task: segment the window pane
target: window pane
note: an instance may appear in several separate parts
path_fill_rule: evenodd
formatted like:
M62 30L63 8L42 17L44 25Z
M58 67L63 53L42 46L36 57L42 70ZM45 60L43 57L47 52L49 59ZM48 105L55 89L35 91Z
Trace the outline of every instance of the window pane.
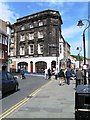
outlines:
M21 30L24 30L24 26L23 27L22 25Z
M20 49L20 55L24 55L25 53L25 49L26 48L22 47Z
M20 36L20 41L25 41L25 35L24 34Z
M4 59L4 51L2 51L2 59Z
M34 33L30 33L29 36L29 40L33 40L34 38Z
M30 25L30 28L33 28L33 25Z
M13 75L9 73L7 73L8 80L13 80Z
M33 54L34 52L34 45L33 44L29 46L29 54Z
M7 80L7 76L5 72L2 72L2 80Z
M42 32L38 32L38 38L43 38L43 32L41 31Z
M39 22L39 26L42 26L43 24L43 22Z

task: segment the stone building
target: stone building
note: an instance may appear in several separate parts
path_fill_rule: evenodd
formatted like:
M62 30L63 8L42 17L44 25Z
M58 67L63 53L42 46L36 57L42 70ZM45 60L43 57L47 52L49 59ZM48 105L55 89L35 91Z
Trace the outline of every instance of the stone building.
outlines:
M4 21L0 19L0 70L3 70L1 68L3 67L1 66L7 67L8 65L8 41L7 28L7 22Z
M59 55L60 59L60 66L63 70L64 69L68 67L68 62L70 58L70 46L68 42L67 43L62 35L61 38L61 39L59 43L60 44L59 48L60 47Z
M43 72L45 68L49 68L52 70L57 67L59 71L60 63L60 54L62 54L64 48L61 46L60 42L62 37L61 32L61 26L63 23L59 12L54 10L46 10L44 11L43 11L30 15L17 19L15 23L12 26L11 37L10 52L10 56L12 60L11 69L13 71L19 72L18 71L22 68L20 67L24 67L27 72L34 73L41 73ZM63 55L62 58L64 57Z

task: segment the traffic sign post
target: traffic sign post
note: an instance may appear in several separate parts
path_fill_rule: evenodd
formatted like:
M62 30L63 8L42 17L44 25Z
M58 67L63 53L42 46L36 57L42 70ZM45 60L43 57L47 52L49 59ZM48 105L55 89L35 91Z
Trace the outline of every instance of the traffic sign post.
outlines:
M8 64L12 64L12 59L9 59L8 62Z

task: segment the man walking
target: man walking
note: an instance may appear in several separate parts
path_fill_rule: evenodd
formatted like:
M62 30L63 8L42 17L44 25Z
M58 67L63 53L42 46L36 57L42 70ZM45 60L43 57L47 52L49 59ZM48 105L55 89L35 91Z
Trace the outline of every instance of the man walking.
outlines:
M25 79L25 75L23 74L25 74L24 69L22 66L21 70L20 75L21 73L21 79Z
M71 71L70 68L67 68L65 75L66 75L66 82L69 86L70 84Z
M77 70L76 71L76 88L77 86L78 85L82 84L83 78L83 72L79 69Z
M51 71L49 67L48 72L48 79L51 79Z

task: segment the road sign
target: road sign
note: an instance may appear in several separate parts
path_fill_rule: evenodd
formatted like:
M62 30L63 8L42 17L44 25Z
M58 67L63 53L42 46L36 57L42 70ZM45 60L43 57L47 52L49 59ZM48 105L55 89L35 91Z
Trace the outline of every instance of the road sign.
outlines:
M9 59L8 62L10 64L12 64L12 59Z

